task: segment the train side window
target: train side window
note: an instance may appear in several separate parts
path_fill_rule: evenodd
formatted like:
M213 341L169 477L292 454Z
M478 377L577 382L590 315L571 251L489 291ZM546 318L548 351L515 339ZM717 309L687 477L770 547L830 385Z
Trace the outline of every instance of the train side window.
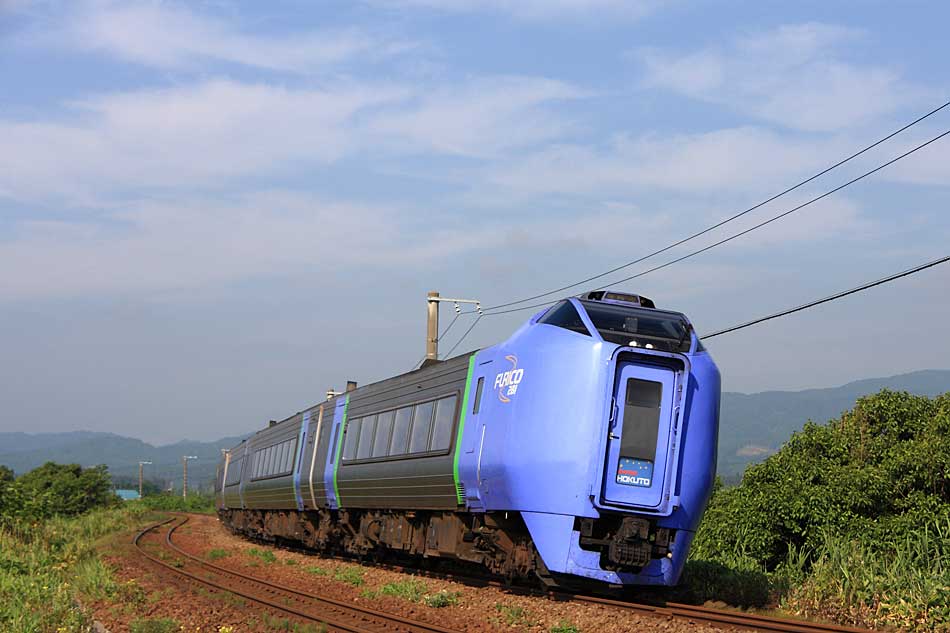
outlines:
M432 451L442 451L450 448L451 442L456 410L457 396L437 400L433 427L429 449Z
M408 440L413 408L409 406L400 409L396 411L390 447L388 455L400 455L405 454Z
M284 472L286 469L286 464L287 458L288 448L287 442L281 442L279 445L279 453L278 464L273 474L276 474L280 472Z
M377 415L362 418L360 437L356 457L358 459L365 459L371 457L377 420Z
M285 448L284 448L281 472L287 472L292 470L293 455L292 452L292 440L286 440L284 443Z
M409 445L409 454L415 453L426 452L428 445L432 418L434 407L434 402L427 402L414 406L415 409Z
M379 414L377 424L374 442L373 441L372 457L386 457L389 447L392 433L395 411L389 411Z
M273 447L267 447L265 450L265 461L262 476L268 476L272 470L273 459L274 455Z
M344 435L344 443L342 456L343 460L350 460L355 458L359 440L361 419L357 418L347 422Z
M484 384L484 377L479 377L477 383L476 391L474 400L474 404L472 414L479 414L482 393Z

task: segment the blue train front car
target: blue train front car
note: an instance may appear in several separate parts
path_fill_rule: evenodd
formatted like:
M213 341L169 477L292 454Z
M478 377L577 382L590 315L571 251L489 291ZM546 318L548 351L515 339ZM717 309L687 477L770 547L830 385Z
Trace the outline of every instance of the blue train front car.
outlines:
M669 585L677 583L692 539L711 493L715 471L720 385L719 372L683 314L656 309L645 297L597 291L562 301L534 317L502 344L439 362L365 386L349 383L346 393L330 392L328 399L269 426L224 454L216 482L218 515L232 530L258 539L294 540L318 551L346 552L362 558L426 558L474 565L510 579L540 576L546 583L568 585L590 580L619 585Z
M655 309L649 299L601 291L566 300L532 318L505 342L478 352L473 359L474 404L461 432L458 469L467 507L474 512L519 511L548 573L589 578L615 584L673 585L678 581L691 542L710 495L715 474L720 392L720 373L683 314Z

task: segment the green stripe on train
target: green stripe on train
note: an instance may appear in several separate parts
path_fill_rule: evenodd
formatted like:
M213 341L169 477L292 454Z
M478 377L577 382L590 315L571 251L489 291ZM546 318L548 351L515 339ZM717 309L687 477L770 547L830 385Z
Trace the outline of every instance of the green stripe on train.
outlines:
M459 462L461 454L461 446L465 421L467 416L469 397L474 370L476 354L472 354L470 358L464 390L459 423L457 433L453 472L458 505L464 505L464 496L463 492L464 488L459 477Z

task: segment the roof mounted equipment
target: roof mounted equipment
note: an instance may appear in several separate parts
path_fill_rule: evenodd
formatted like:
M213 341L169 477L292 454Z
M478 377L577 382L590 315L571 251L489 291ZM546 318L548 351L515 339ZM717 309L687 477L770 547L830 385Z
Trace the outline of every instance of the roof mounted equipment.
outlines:
M593 290L580 295L578 298L595 301L601 301L619 304L633 305L645 308L656 308L655 303L649 298L634 294L624 293L608 290Z

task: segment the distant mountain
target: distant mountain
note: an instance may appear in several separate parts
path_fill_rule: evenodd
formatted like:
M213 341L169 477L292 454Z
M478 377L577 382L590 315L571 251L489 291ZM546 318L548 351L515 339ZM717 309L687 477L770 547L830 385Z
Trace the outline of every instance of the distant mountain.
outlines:
M771 391L752 394L724 392L722 396L718 472L728 482L735 482L748 464L760 461L777 450L794 432L801 429L807 420L823 423L840 416L842 412L851 409L859 397L875 393L885 388L896 391L906 391L917 395L934 396L950 391L950 370L925 370L884 378L878 378L855 381L839 387L798 391Z
M722 399L718 470L727 482L735 482L748 464L760 461L775 451L808 420L824 423L852 408L859 397L877 392L884 388L921 395L933 396L950 391L950 370L926 370L896 376L856 381L839 387L798 391L771 391L752 394L724 392ZM33 434L19 433L0 433L0 462L21 474L47 461L86 465L106 464L113 475L119 477L138 477L138 460L153 461L145 468L146 478L160 482L165 488L172 484L180 488L182 474L181 459L182 455L195 455L199 458L189 463L189 481L206 486L213 480L221 449L232 447L248 435L223 438L212 442L185 441L157 447L139 440L110 433L77 431L66 433Z
M14 469L19 475L48 461L64 463L77 463L87 466L106 464L114 477L138 477L138 461L152 461L145 468L145 477L166 487L170 485L181 486L182 471L181 458L185 455L195 455L198 459L189 462L189 482L203 487L212 481L222 448L230 448L247 436L228 437L212 442L183 441L165 446L155 446L139 440L110 433L79 431L67 433L33 434L19 433L0 433L0 463Z

